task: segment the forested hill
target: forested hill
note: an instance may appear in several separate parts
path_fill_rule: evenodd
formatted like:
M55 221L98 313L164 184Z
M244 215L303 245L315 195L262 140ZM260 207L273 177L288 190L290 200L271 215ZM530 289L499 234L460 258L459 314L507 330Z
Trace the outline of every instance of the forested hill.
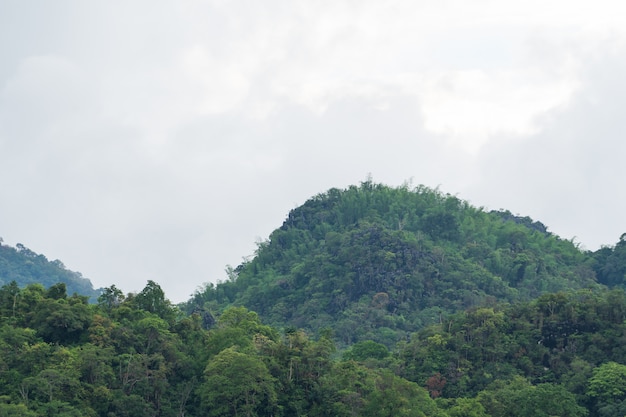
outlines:
M507 211L486 211L450 195L425 187L391 187L366 181L359 186L352 186L345 190L333 189L314 197L290 212L283 225L272 233L267 241L259 244L254 257L232 270L228 282L208 284L183 306L189 311L201 309L217 315L228 305L242 305L259 313L265 322L274 326L302 328L315 332L330 327L339 341L347 345L360 340L372 340L391 346L410 332L440 320L451 313L475 306L534 299L544 293L598 286L594 269L597 265L592 254L581 251L576 244L550 233L544 225L529 218L516 216Z
M38 254L21 244L17 244L15 248L2 243L0 238L0 286L8 284L15 281L19 287L24 287L30 284L42 284L46 289L59 283L64 283L69 294L76 293L80 295L91 297L91 301L95 302L99 294L93 287L91 281L77 272L67 270L60 260L49 261L43 254Z

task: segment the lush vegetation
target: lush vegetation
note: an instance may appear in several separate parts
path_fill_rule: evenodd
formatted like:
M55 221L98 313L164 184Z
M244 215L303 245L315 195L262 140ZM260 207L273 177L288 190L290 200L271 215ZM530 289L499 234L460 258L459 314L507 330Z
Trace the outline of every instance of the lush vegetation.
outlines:
M102 290L95 304L77 290L69 296L67 283L21 285L13 280L0 287L0 416L118 417L252 416L479 417L623 417L626 413L626 234L615 245L592 252L583 251L573 242L552 235L542 223L504 211L489 212L425 187L391 188L366 182L359 187L324 192L291 212L284 224L259 246L255 257L230 271L230 281L207 286L181 307L170 304L158 283L150 281L140 293L124 294L114 286ZM12 256L26 256L35 265L48 265L46 258L21 248L0 247ZM5 260L5 271L18 271L22 267Z
M96 304L88 304L84 296L68 296L62 283L46 289L38 283L22 288L13 283L0 287L0 416L134 416L375 416L506 417L582 416L621 417L626 409L626 307L626 294L621 290L581 290L574 292L545 294L533 301L474 308L452 315L411 335L392 349L372 340L361 341L340 352L333 341L332 329L313 336L293 327L280 330L262 323L258 315L244 307L229 307L217 318L201 312L187 316L169 303L159 285L150 281L141 293L124 295L114 287L106 288Z
M0 237L0 285L4 285L14 281L21 287L36 283L49 287L58 283L65 283L69 294L76 293L80 295L89 296L94 303L99 294L93 287L89 279L85 278L79 273L66 269L62 262L58 260L50 261L42 254L38 254L21 244L17 244L15 248L3 243Z
M68 297L63 283L46 289L37 283L21 289L14 282L0 288L0 415L5 416L202 416L295 416L300 415L321 416L444 415L425 389L396 375L391 370L368 368L354 361L342 362L333 359L336 354L333 342L324 334L314 341L302 331L291 329L282 333L261 323L257 314L242 307L228 309L216 320L198 315L184 316L168 302L158 284L150 281L141 293L124 295L114 287L106 288L96 305L87 303L85 298L76 295Z
M391 347L411 332L468 308L500 302L529 301L547 292L598 287L595 277L593 257L581 251L575 243L551 234L543 224L505 211L487 212L449 195L424 187L389 187L369 182L343 190L332 189L311 199L291 212L281 227L273 232L267 241L260 244L254 258L230 271L232 280L215 285L209 284L195 294L185 307L186 311L205 310L215 314L232 305L244 306L257 312L267 323L279 327L291 326L315 333L325 328L332 328L342 346L365 340L373 340Z

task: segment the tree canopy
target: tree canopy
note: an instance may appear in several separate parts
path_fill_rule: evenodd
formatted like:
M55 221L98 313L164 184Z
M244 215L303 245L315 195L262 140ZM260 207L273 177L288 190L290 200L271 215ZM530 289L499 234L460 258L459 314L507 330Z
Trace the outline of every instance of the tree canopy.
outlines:
M254 257L231 270L232 279L200 289L183 307L187 312L203 310L217 315L230 305L244 306L257 312L266 322L278 327L302 327L313 333L331 326L340 344L348 345L363 340L371 340L391 347L410 333L464 309L497 302L529 301L545 293L599 287L593 270L600 268L592 254L583 251L572 241L562 239L548 231L546 226L527 217L516 216L507 211L485 211L455 197L426 187L389 187L367 181L343 190L333 189L312 198L301 206L291 211L281 227L272 232L268 240L260 243ZM607 264L615 264L614 256L607 256Z
M291 211L282 226L260 243L254 257L231 270L229 281L207 286L186 303L173 306L158 283L149 280L142 292L125 294L113 285L102 290L92 305L86 295L71 290L68 282L7 282L0 286L0 416L174 417L197 416L482 417L518 416L621 417L626 414L626 298L624 276L626 257L624 234L616 245L591 252L550 233L542 223L504 211L489 212L426 187L388 187L367 182L344 190L331 189ZM4 265L6 271L20 271L23 257L29 260L28 269L47 268L47 260L25 248L0 248L19 259L18 266Z
M83 276L78 272L68 270L60 260L49 261L43 254L39 254L18 243L15 248L5 244L0 237L0 285L10 284L13 280L21 288L31 284L40 284L47 288L60 283L65 284L66 291L70 294L76 293L80 295L91 297L93 303L100 293L93 288L91 281Z

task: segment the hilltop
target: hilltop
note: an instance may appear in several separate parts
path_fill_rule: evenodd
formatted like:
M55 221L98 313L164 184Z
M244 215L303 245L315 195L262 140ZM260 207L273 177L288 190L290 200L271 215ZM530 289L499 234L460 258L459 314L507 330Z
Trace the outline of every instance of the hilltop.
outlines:
M314 332L331 327L338 340L347 345L360 340L372 340L391 346L411 332L436 322L449 315L472 307L531 300L545 293L598 287L596 261L591 253L580 250L577 244L555 235L542 223L504 211L486 211L454 196L423 186L392 187L367 181L345 189L331 189L312 198L289 213L284 223L259 245L253 258L229 271L230 280L216 284L208 284L183 306L188 312L200 309L217 315L230 305L244 306L259 313L264 321L274 326L301 328Z
M554 415L576 417L620 417L626 409L625 318L626 234L614 245L591 253L551 233L543 223L505 211L487 211L428 187L389 187L368 182L344 190L330 189L290 212L283 224L259 245L255 257L230 270L229 281L207 286L181 307L193 314L186 315L169 302L160 286L151 280L140 293L123 294L115 285L103 289L96 303L88 304L87 297L67 294L65 282L44 289L42 277L58 279L60 271L85 279L23 246L0 246L4 268L15 276L34 279L23 288L13 282L0 286L0 396L0 415L109 416L255 415L262 416L295 416L522 417Z
M36 253L23 245L18 243L15 247L3 244L0 238L0 286L8 284L15 281L19 287L25 287L30 284L41 284L47 288L60 283L64 283L69 294L75 293L85 296L89 296L94 303L100 293L93 288L91 281L78 272L68 270L60 260L49 261L44 255Z

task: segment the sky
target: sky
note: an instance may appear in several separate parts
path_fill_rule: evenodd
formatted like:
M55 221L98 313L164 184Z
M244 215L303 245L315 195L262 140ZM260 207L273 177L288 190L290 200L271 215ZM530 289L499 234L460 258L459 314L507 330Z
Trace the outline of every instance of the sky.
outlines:
M21 244L88 277L96 288L114 285L126 292L141 291L149 279L159 283L172 302L184 301L205 283L227 279L225 267L238 265L285 220L290 210L330 188L345 188L368 179L392 186L410 183L439 189L485 209L502 209L543 222L552 232L589 250L616 243L626 230L626 189L623 185L626 150L626 3L617 1L401 0L265 0L161 1L3 0L0 6L0 234L6 244Z

